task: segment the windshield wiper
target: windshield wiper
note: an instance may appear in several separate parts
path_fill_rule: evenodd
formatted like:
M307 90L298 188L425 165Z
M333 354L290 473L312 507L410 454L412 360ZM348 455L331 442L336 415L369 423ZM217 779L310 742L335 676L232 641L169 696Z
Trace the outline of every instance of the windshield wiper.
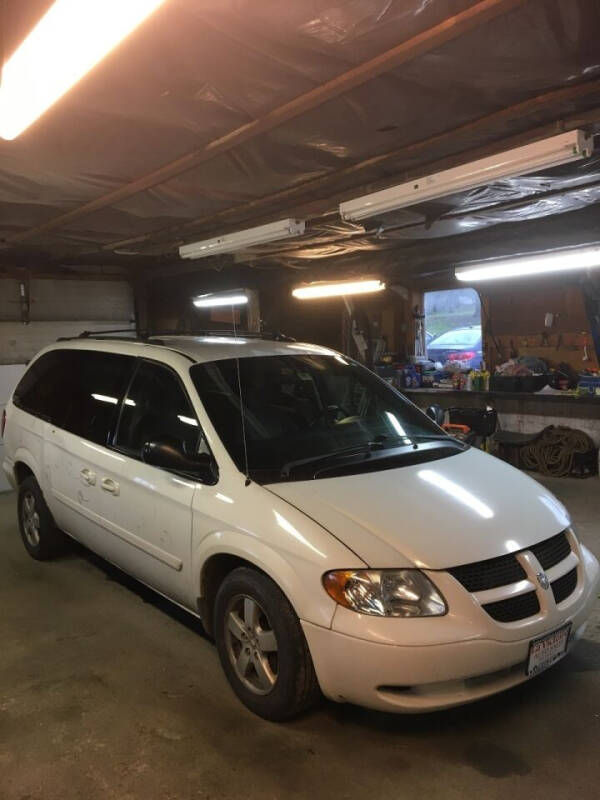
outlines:
M294 468L320 462L327 462L344 456L363 455L368 458L373 450L381 449L382 445L378 440L364 444L342 449L325 454L290 461L284 464L280 471L281 478L289 478L291 472Z
M457 441L445 434L441 433L436 435L417 435L395 436L384 434L376 436L375 439L364 444L342 449L325 454L290 461L284 464L280 471L280 477L286 479L290 477L291 471L295 468L323 462L327 463L340 458L364 455L366 459L370 458L372 453L380 455L382 450L393 449L398 445L418 449L417 441L447 441L451 444L457 444Z
M408 436L409 439L414 440L420 441L425 440L448 440L453 438L448 435L444 433L434 434L412 435Z

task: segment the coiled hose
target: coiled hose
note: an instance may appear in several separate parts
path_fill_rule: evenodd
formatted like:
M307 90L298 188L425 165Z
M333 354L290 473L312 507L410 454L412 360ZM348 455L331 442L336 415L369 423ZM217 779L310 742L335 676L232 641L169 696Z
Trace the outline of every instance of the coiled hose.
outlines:
M541 433L539 437L529 444L524 446L521 451L521 463L526 469L538 472L544 475L556 477L564 477L572 474L577 456L588 456L591 462L593 455L597 452L594 443L586 433L580 430L562 426L548 426ZM588 459L577 459L580 463Z

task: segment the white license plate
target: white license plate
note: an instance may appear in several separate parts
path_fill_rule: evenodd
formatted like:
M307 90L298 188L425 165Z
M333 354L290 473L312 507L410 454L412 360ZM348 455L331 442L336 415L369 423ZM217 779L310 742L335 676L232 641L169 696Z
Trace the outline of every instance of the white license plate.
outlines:
M533 676L548 668L557 662L565 655L567 650L571 626L570 623L561 628L543 636L530 642L529 655L527 669L527 676Z

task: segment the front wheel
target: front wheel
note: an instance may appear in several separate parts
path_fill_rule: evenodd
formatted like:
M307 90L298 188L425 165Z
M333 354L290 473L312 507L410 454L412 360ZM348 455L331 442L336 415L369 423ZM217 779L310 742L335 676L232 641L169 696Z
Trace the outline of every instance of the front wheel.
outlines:
M314 704L320 693L308 647L298 619L286 597L275 583L265 575L249 568L241 567L229 574L219 589L215 604L214 628L217 647L223 668L235 693L248 708L263 718L273 721L282 721L294 717Z

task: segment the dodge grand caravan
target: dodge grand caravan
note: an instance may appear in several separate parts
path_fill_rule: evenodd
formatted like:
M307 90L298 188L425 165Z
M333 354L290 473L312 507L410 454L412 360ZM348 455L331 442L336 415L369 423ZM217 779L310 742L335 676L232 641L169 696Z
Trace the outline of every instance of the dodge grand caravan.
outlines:
M274 721L289 718L311 705L320 691L331 699L389 711L412 712L439 709L475 700L523 682L560 660L582 634L599 586L599 563L577 539L566 510L543 486L501 461L448 437L435 423L382 380L347 357L321 346L238 336L152 338L143 341L82 338L50 346L33 360L6 407L4 470L18 493L18 517L24 545L32 557L45 560L61 552L67 534L199 617L216 642L223 669L238 697L257 714Z

